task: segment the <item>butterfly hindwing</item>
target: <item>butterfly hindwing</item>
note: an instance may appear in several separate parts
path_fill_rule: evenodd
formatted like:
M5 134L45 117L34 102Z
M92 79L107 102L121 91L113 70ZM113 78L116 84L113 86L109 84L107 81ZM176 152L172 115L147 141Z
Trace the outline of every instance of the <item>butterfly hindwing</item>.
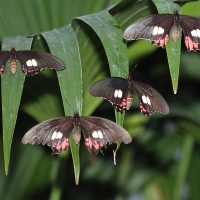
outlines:
M136 93L139 99L140 108L143 115L148 116L154 113L155 112L159 112L163 114L168 114L169 112L169 108L165 100L164 99L155 89L148 85L142 82L136 81L132 81L132 88Z
M64 63L58 58L52 55L45 52L35 51L30 51L24 50L22 51L18 51L16 52L17 58L21 63L22 71L26 73L29 76L33 76L35 75L45 68L47 68L47 67L51 69L60 70L64 69L65 67Z
M124 128L113 122L109 120L103 118L97 117L92 117L94 116L90 117L81 117L80 120L80 124L85 140L85 144L89 151L91 153L93 149L95 153L96 153L100 152L102 147L106 147L107 143L112 144L112 143L116 143L118 141L123 142L126 144L131 142L132 140L131 136L128 133Z

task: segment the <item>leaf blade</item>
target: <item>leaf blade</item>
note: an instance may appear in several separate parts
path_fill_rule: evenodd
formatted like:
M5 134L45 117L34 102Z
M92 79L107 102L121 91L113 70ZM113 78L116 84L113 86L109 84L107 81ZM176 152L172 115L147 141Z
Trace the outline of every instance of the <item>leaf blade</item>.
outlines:
M168 44L166 45L166 49L168 61L170 72L172 82L173 90L176 95L178 87L179 71L180 63L181 45L181 37L178 38L177 42L174 42L172 38L172 33L170 33L170 40ZM153 1L156 6L159 13L160 14L166 13L170 13L173 14L174 10L180 10L180 6L179 5L172 2L167 1L153 0ZM181 32L183 31L179 28Z
M49 32L42 33L43 37L47 40L49 46L52 53L58 57L63 60L66 65L66 69L62 71L58 71L57 74L61 91L62 98L66 117L68 115L73 116L73 112L72 108L77 110L81 116L82 110L82 72L80 59L78 46L76 38L71 26L67 26L60 29L54 29L53 31ZM76 145L71 134L70 141L70 146L72 154L73 162L74 165L75 181L77 185L79 183L80 167L79 149L79 145ZM54 38L59 38L55 44ZM78 62L76 61L78 57ZM67 102L66 100L67 97Z
M7 66L4 73L1 76L2 99L2 110L3 132L3 142L4 158L5 170L6 176L8 173L10 155L12 140L18 112L22 93L24 83L25 79L25 75L22 71L18 64L18 69L15 75L12 74ZM31 44L32 42L32 38L18 37L15 37L11 38L4 38L3 42L2 49L9 49L10 51L10 47L14 46L18 49L30 49Z

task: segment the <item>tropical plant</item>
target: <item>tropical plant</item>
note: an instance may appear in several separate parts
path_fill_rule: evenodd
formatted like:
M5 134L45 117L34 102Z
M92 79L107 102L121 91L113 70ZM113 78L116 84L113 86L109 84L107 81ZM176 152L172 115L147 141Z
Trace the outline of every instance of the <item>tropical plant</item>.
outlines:
M170 13L179 6L166 0L126 0L119 2L118 0L94 1L87 0L61 1L46 0L22 1L10 1L1 2L0 12L2 49L10 49L13 45L17 49L30 49L48 51L60 58L66 63L66 70L62 71L44 70L38 75L28 78L19 68L15 75L11 74L7 66L5 71L1 76L2 112L2 119L3 135L1 145L3 150L0 168L0 199L7 199L71 199L138 199L157 200L199 199L199 185L198 167L200 163L199 151L200 127L200 108L199 104L200 96L199 87L200 83L199 52L187 52L185 46L180 49L181 39L178 43L170 42L167 47L166 51L151 45L149 41L140 40L128 43L128 55L126 45L122 38L122 33L126 26L137 19L157 12L162 13ZM128 145L122 144L116 154L117 166L113 166L113 155L112 151L116 149L116 145L111 145L104 151L104 155L90 155L81 141L80 145L76 145L71 140L71 150L63 152L58 156L50 156L51 150L45 146L21 145L21 139L25 132L40 122L51 118L66 115L73 115L73 111L78 111L82 115L94 115L104 117L117 122L125 127L133 138L133 142ZM166 116L157 113L150 117L144 117L140 113L136 96L134 96L133 106L125 115L114 111L109 102L92 97L89 93L89 89L93 82L100 79L111 75L125 77L128 72L128 65L132 70L137 63L138 65L132 73L133 79L142 81L150 85L160 92L169 104L170 114ZM198 17L200 10L200 2L183 2L181 6L182 13ZM167 68L169 62L170 74ZM171 49L176 48L176 53Z

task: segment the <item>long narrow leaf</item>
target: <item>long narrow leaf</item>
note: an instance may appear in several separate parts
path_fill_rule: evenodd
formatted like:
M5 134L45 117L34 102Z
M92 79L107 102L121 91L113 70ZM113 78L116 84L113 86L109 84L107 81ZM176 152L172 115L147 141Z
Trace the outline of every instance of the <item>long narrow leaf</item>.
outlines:
M166 49L169 66L171 77L173 88L174 93L177 93L178 86L179 70L180 62L181 44L181 38L180 36L177 42L175 42L173 41L171 33L170 34L170 40L168 44L166 45ZM160 14L167 13L173 14L174 9L179 11L180 9L179 5L176 4L167 0L153 0L156 6L158 11Z
M10 157L10 153L13 135L19 107L20 102L24 83L25 78L25 74L21 71L21 67L18 63L18 68L17 72L14 75L10 72L9 67L7 62L5 71L1 76L2 98L2 108L3 130L3 143L4 155L5 169L5 173L8 174L9 161ZM2 48L4 50L9 50L13 46L17 48L17 50L24 49L30 49L30 47L32 42L32 38L19 37L16 37L12 38L4 38Z
M124 77L127 75L128 69L128 63L127 50L126 46L123 42L121 28L120 30L119 25L113 17L106 11L104 11L91 15L89 15L78 18L79 19L83 21L91 27L95 32L99 38L103 45L108 61L110 69L111 75L111 76ZM118 124L123 125L124 116L125 112L122 113L115 111L116 121ZM118 142L117 149L118 149L120 145Z
M66 69L62 71L58 71L57 73L61 91L65 111L65 115L69 115L73 116L73 111L78 111L81 116L82 112L82 75L81 64L78 46L76 38L71 26L67 26L60 29L54 29L53 31L42 33L47 42L52 53L58 57L63 60L66 65ZM72 155L74 167L75 177L75 181L77 185L79 181L80 168L79 149L79 145L76 145L73 140L73 137L70 137L70 144Z

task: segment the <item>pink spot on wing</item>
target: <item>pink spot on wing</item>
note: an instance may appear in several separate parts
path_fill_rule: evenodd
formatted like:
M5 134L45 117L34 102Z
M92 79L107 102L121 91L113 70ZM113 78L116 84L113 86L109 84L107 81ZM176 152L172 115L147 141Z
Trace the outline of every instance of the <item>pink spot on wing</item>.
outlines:
M100 152L99 151L104 145L100 143L97 141L93 141L89 138L86 138L85 140L85 144L89 151L91 152L94 147L95 154L96 153Z
M189 36L186 36L185 39L185 44L187 48L188 51L192 51L191 50L195 51L200 49L200 45L197 43L193 42Z
M124 109L126 109L126 99L123 99L121 104L113 104L113 105L117 110L122 111Z
M4 72L5 68L4 64L0 69L0 74Z
M159 46L161 46L163 49L169 41L169 36L167 33L164 39L161 39L152 41L152 44Z
M62 151L64 150L68 150L69 144L69 139L67 138L63 138L65 139L61 139L57 140L55 144L54 143L52 147L53 151L53 154L58 154Z
M149 114L149 113L142 105L142 103L140 103L140 106L139 106L143 115L148 116Z

